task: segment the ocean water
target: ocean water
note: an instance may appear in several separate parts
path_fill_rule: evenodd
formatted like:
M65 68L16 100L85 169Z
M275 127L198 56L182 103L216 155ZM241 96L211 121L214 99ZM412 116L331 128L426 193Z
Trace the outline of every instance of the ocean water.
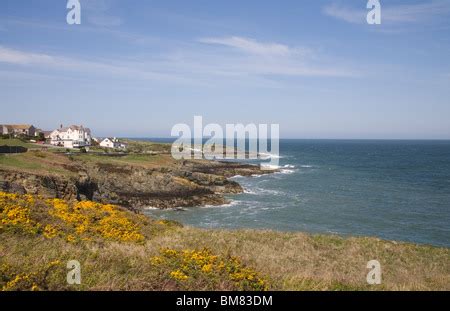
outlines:
M207 228L243 228L272 229L284 231L297 231L358 236L376 236L384 239L415 242L450 247L450 141L385 141L363 140L283 140L280 143L280 160L281 172L269 175L250 177L234 177L245 189L245 193L229 196L231 203L223 206L195 207L178 210L146 210L147 214L156 217L176 220L186 224Z

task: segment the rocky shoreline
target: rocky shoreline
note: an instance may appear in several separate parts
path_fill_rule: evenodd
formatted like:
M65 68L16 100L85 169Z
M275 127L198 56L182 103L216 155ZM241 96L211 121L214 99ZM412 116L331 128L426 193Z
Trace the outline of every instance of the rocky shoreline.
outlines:
M15 193L40 195L46 198L61 198L67 200L90 200L98 202L116 204L132 210L138 210L150 207L163 209L180 207L214 205L220 205L228 203L224 195L243 192L242 188L237 182L227 179L236 175L247 176L270 173L254 165L230 162L208 161L178 161L168 165L164 165L148 168L128 163L120 165L100 162L84 162L72 159L69 164L63 164L65 170L72 174L63 174L50 171L44 174L0 168L0 190Z

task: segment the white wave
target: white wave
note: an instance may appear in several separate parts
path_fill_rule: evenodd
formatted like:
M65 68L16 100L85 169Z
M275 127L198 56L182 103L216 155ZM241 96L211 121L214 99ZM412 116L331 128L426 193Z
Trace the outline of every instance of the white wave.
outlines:
M239 175L235 175L229 178L230 179L234 179L243 178L244 176L237 174Z
M283 157L277 154L265 153L259 153L259 158L264 160L273 158L276 159L283 158Z
M296 170L290 169L282 169L277 173L282 174L292 174L296 172Z
M261 165L261 169L266 170L276 170L280 168L280 166L276 165L264 164L263 162Z
M254 195L258 193L253 190L248 189L244 189L244 193L246 194L250 194Z
M257 187L252 191L256 194L267 194L276 195L280 195L285 194L281 191L272 189L269 189Z
M184 207L174 207L169 209L172 209L170 210L177 211L184 211L188 210Z
M279 170L274 174L291 174L296 172L295 166L290 164L287 164L283 166L271 165L265 165L267 166L262 165L262 168L268 170Z
M258 178L263 176L263 174L252 174L251 177L253 177Z
M302 165L299 167L306 168L312 168L312 165Z
M212 205L208 204L208 205L201 206L201 208L216 208L229 207L234 206L238 204L239 204L240 201L236 200L233 200L228 203L220 205Z
M261 168L268 170L288 169L294 169L295 167L295 165L287 164L283 166L275 165L266 164L262 163L261 166Z

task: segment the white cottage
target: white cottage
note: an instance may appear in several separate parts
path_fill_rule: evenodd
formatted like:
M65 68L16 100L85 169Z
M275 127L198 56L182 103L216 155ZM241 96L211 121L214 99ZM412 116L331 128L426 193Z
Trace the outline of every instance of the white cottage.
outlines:
M79 148L91 145L91 132L89 128L86 128L81 125L80 126L76 125L72 125L68 127L62 127L62 126L58 129L54 130L50 135L50 142L52 145L65 147L66 148Z
M99 145L102 147L118 149L126 149L126 144L122 143L115 137L113 138L105 138L101 141Z

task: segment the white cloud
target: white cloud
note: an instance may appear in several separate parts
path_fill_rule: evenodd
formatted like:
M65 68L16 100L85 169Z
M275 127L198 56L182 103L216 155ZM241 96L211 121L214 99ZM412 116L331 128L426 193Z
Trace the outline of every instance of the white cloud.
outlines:
M341 6L336 4L332 4L323 8L323 13L329 16L351 23L363 23L367 20L365 18L367 13L367 12L361 9L357 9L346 7Z
M246 52L252 54L265 55L269 56L274 55L286 56L292 53L292 50L287 46L282 44L274 43L262 43L252 39L241 37L235 36L230 37L220 38L205 38L199 39L199 43L200 42L208 44L213 44L222 45L238 49Z
M49 64L54 61L52 57L48 55L44 54L33 53L29 53L0 46L0 62L8 63L25 65L26 64Z
M320 58L307 48L291 47L285 44L273 42L267 43L248 38L236 36L231 37L209 38L198 39L199 43L229 47L236 49L239 53L230 53L226 48L218 52L214 49L210 54L206 53L201 57L204 59L211 59L211 64L215 63L214 69L216 73L227 75L238 75L245 76L251 75L310 76L353 76L358 74L347 68L340 68L334 64L317 63L316 60ZM202 62L201 58L197 61Z
M0 46L0 63L4 63L32 67L38 70L43 69L50 74L49 70L57 71L60 73L53 73L65 76L70 72L79 72L99 76L107 76L115 78L133 78L139 80L147 80L151 79L160 80L177 80L176 76L169 73L159 72L143 68L141 63L126 62L119 60L105 60L101 61L91 60L87 60L63 56L45 54L39 53L27 52Z
M389 6L381 2L381 9L382 23L398 24L399 23L411 23L429 20L442 16L450 15L450 1L446 0L433 0L420 3L411 4L393 5ZM323 13L334 18L351 23L366 23L366 17L368 10L363 6L359 8L350 7L345 5L340 5L336 3L333 3L323 8Z
M215 86L231 84L235 83L239 85L265 85L278 87L282 86L284 82L271 78L276 76L295 77L349 77L358 76L357 72L345 66L339 66L332 62L327 62L316 63L316 58L312 59L291 51L296 51L283 44L274 44L264 45L265 48L272 46L284 46L283 53L279 50L264 49L257 45L260 49L254 50L247 47L240 49L241 53L229 53L226 48L222 49L208 49L206 44L182 46L177 49L158 55L143 55L139 57L111 58L104 56L98 59L90 57L86 59L61 55L23 51L8 47L0 46L0 71L2 62L10 65L5 70L30 73L30 79L34 79L37 74L65 78L78 78L82 72L83 79L88 79L92 81L115 80L141 82L151 81L190 85Z

